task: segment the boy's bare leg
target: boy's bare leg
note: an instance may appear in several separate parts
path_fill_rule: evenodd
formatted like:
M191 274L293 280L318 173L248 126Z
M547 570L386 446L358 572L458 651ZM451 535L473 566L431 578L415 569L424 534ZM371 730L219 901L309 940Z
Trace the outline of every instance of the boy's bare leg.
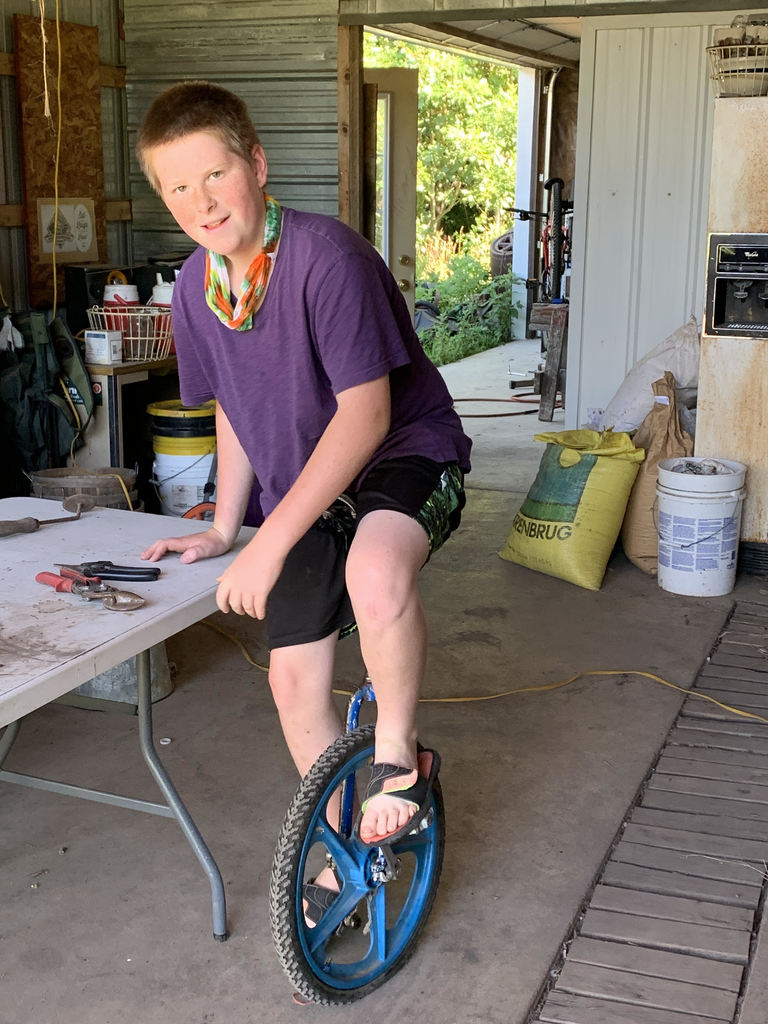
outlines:
M332 685L335 650L339 636L335 633L321 640L301 645L273 649L270 656L269 680L288 748L302 779L320 755L341 735L343 727L332 697ZM316 884L338 890L338 884L331 868L324 868L316 878ZM328 819L333 824L339 820L340 796L335 796L328 804Z
M359 629L362 654L376 693L377 713L375 760L413 769L412 778L403 778L403 785L416 782L417 707L426 659L427 626L418 588L418 573L429 555L428 535L416 521L401 513L379 510L367 514L360 522L347 560L347 584ZM401 799L381 793L370 802L360 826L361 838L388 834L405 824L410 816L409 806Z

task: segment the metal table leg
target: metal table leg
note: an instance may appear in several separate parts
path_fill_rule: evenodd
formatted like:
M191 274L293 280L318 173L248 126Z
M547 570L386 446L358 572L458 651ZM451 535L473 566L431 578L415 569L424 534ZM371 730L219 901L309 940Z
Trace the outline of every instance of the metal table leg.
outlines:
M211 886L214 940L224 942L227 938L225 891L220 872L200 833L179 796L158 756L154 746L152 727L150 653L148 649L136 656L138 695L139 740L142 754L157 784L208 877Z
M227 938L225 891L220 872L200 833L175 788L154 747L152 729L150 650L146 650L136 656L138 698L139 740L142 754L166 802L156 803L5 770L2 766L19 733L21 720L10 723L0 738L0 780L25 786L167 817L175 817L208 877L211 886L214 939L223 943Z
M4 762L19 733L21 720L17 720L8 724L0 740L0 769Z

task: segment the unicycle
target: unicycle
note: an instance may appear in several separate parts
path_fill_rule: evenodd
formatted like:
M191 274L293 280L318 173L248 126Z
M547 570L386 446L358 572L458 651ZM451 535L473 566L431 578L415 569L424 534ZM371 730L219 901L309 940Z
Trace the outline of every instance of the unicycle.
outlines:
M367 783L374 755L374 726L358 726L362 701L375 699L368 679L350 700L346 732L324 752L300 784L285 817L277 844L270 880L270 917L274 943L284 971L302 998L317 1004L334 1005L356 1001L380 986L409 960L430 913L435 897L442 867L445 837L444 809L439 779L434 782L429 809L414 831L388 846L366 848L354 835L355 816ZM340 893L313 927L304 919L303 888L330 863L340 884ZM329 803L339 806L338 821L329 819Z

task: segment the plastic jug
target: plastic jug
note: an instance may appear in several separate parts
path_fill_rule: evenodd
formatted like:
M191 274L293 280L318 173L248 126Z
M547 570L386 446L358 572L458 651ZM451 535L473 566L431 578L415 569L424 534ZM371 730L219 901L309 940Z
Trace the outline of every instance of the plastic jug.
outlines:
M138 289L136 285L129 284L124 274L119 271L113 271L109 274L104 290L104 308L114 307L139 306L139 301Z
M170 328L169 322L174 283L164 281L162 274L158 272L156 275L156 283L153 288L152 296L150 301L150 305L164 310L161 316L161 325L163 329ZM169 351L173 355L175 352L175 345L172 338Z
M171 307L174 286L173 282L166 282L160 273L156 273L156 283L153 288L151 301L151 305Z
M106 328L112 330L121 330L126 335L136 329L134 322L137 317L128 318L129 309L140 306L137 286L128 283L124 275L118 271L112 271L105 286L103 303L106 314Z

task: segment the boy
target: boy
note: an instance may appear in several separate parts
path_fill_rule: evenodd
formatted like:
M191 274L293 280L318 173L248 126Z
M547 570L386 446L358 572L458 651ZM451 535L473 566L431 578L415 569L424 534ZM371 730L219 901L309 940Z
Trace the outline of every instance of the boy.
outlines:
M215 518L207 533L159 540L141 556L154 561L168 552L181 552L182 563L224 554L237 536L255 479L260 486L264 525L219 578L217 607L266 620L270 655L269 679L289 750L302 776L341 731L331 692L335 641L357 623L362 653L377 695L376 763L357 826L359 839L370 846L397 839L419 823L440 763L434 751L417 750L416 711L426 652L426 625L418 591L418 570L459 523L470 447L441 376L422 352L397 284L376 251L355 232L332 218L283 208L265 192L267 161L243 102L227 90L207 82L188 81L173 86L155 100L144 118L136 148L143 170L181 228L200 246L184 263L174 291L173 316L182 399L188 406L216 398L218 473ZM335 881L329 868L317 882L331 890ZM347 514L354 502L356 522Z

